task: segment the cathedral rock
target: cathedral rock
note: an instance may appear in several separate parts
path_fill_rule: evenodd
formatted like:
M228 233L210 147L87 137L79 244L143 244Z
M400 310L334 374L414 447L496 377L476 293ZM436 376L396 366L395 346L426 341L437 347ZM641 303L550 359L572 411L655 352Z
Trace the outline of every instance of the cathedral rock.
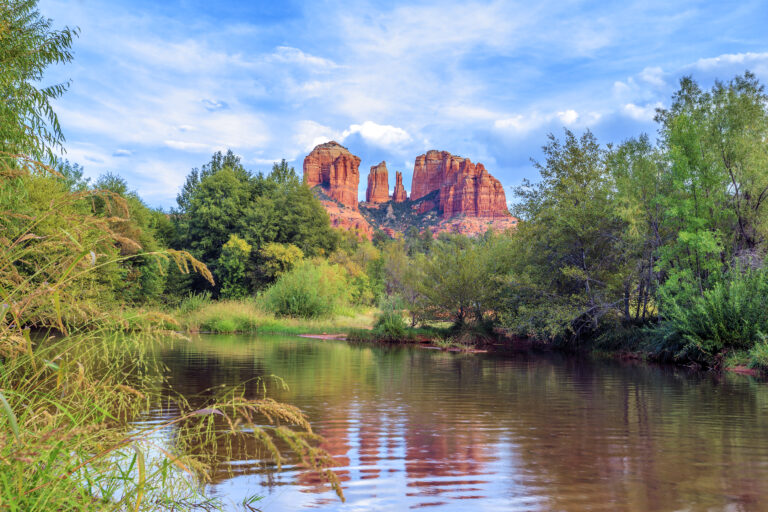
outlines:
M319 185L325 194L345 206L357 210L358 201L359 169L360 158L350 153L347 148L334 141L316 146L313 150L304 160L303 169L305 183L311 188Z
M413 226L421 230L429 229L433 234L446 231L472 235L482 234L489 230L504 230L516 227L517 221L508 211L503 186L480 164L473 164L469 159L456 156L444 151L430 151L416 158L410 200L406 193L401 172L397 172L394 193L388 197L388 172L385 162L372 166L367 180L366 201L358 204L359 171L360 159L335 141L317 145L304 161L304 180L316 193L329 215L333 226L355 231L361 236L371 238L377 228L393 237Z
M432 150L416 158L411 189L411 199L416 200L438 190L438 206L443 219L448 219L461 214L471 217L501 219L510 217L503 187L499 181L488 173L483 164L473 164L469 159L456 156L444 151Z
M389 201L388 171L385 162L382 161L380 164L371 167L368 177L368 184L366 194L366 202L371 203L381 203Z

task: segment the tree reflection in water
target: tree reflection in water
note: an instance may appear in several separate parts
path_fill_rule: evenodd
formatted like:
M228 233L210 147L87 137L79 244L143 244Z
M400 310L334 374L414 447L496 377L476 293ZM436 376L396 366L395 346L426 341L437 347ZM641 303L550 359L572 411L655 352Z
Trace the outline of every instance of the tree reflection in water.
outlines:
M325 442L321 445L333 456L348 499L344 507L391 510L425 507L461 511L469 506L499 510L608 510L631 511L662 510L768 510L768 414L768 387L742 376L728 375L719 378L672 368L562 358L550 355L465 355L398 347L351 346L343 342L284 337L202 336L163 354L174 388L192 400L216 386L276 375L286 380L290 390L270 389L271 397L302 407ZM266 495L262 509L293 510L309 507L334 510L341 506L325 481L289 461L278 474L253 438L243 437L229 456L219 459L210 493L236 501L255 492ZM259 393L254 384L246 384L246 395Z

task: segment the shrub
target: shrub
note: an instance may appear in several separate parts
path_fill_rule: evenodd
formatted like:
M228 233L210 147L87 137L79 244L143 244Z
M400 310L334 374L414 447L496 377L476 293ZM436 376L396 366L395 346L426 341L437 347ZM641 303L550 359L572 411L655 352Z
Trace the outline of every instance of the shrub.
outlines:
M392 341L401 340L405 339L407 326L399 312L394 310L389 310L383 312L378 315L374 326L374 329L379 336L379 339L386 339Z
M764 373L768 373L768 343L764 339L763 341L756 343L750 350L748 354L748 366L753 369L758 370Z
M324 261L319 262L301 261L292 270L282 275L264 294L264 303L267 309L278 315L308 318L315 318L329 315L337 311L347 300L347 284L339 268Z
M761 270L743 272L735 271L701 295L691 297L686 300L679 297L667 296L663 304L663 321L654 331L659 341L657 351L663 352L672 350L674 359L688 359L709 363L714 356L726 349L739 350L749 350L768 333L768 272Z
M191 292L182 299L178 307L178 312L182 314L186 314L199 309L211 302L211 294L208 290L200 293L195 293Z

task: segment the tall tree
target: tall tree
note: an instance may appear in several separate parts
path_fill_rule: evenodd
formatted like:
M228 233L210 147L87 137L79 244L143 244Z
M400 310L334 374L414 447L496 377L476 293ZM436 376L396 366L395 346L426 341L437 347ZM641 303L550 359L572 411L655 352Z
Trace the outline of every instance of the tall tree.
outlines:
M0 151L12 154L24 154L37 160L55 162L54 152L63 148L64 136L51 103L68 89L69 82L58 83L41 87L45 69L52 64L67 63L73 59L71 48L73 40L78 34L78 29L66 27L58 30L52 28L52 20L45 18L37 9L37 0L6 0L0 3Z
M542 179L536 184L526 182L515 191L519 199L517 213L523 220L516 236L520 258L516 261L512 279L518 321L529 324L522 329L553 336L565 336L574 339L597 329L599 318L620 307L626 279L627 259L620 235L624 229L624 222L616 214L613 202L613 187L606 165L606 153L589 130L579 138L566 129L564 142L550 134L548 144L543 147L545 162L536 164Z

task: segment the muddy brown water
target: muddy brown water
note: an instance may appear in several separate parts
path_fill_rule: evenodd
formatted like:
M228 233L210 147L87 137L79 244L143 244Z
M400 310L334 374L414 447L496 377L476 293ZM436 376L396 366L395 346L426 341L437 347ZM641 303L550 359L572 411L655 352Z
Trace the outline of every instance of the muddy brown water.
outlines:
M212 387L278 374L290 389L271 388L272 397L302 407L337 463L347 500L343 505L329 487L312 474L290 463L278 474L251 444L237 447L230 458L221 461L206 492L237 509L243 498L257 493L265 497L255 505L261 510L367 510L587 511L768 511L768 385L746 376L701 374L681 369L544 355L458 354L408 347L354 345L341 341L285 337L201 335L160 355L171 371L172 386L195 402ZM152 424L173 412L156 410L144 419ZM251 380L246 393L257 396L257 385Z

